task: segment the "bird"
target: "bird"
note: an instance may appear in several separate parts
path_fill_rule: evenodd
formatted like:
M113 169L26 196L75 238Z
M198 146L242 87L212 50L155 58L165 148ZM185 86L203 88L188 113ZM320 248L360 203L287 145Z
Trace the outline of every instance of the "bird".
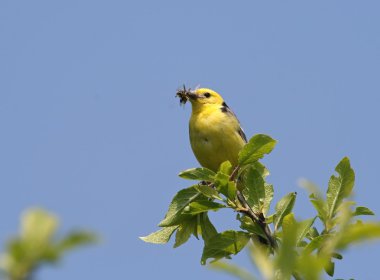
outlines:
M176 93L181 97L181 103L185 103L187 99L192 104L192 111L189 123L189 134L191 147L196 158L202 166L211 170L217 172L222 162L229 161L235 168L238 164L238 156L240 151L247 142L246 136L236 116L226 103L220 94L213 90L208 88L199 88L195 90L187 90L185 89Z
M200 164L204 167L216 172L218 171L221 164L226 161L229 161L236 171L239 168L238 163L239 153L247 143L247 139L238 119L219 93L209 88L199 88L195 90L186 89L184 85L183 89L177 91L177 96L180 97L180 103L184 104L189 100L192 105L192 111L189 123L189 134L191 146L194 154ZM239 211L246 214L256 223L260 226L265 234L266 238L258 236L258 240L264 244L270 244L272 248L277 248L277 242L273 237L270 229L262 213L255 213L249 205L242 192L237 189L236 196L243 207ZM244 179L239 176L236 180L244 187Z
M204 167L216 172L218 171L221 164L226 161L229 161L236 171L239 168L238 163L239 153L247 143L247 139L238 119L219 93L209 88L199 88L195 90L186 89L184 85L183 89L177 91L177 96L180 97L180 103L184 104L189 100L192 105L192 111L189 123L189 134L191 146L194 154L200 164ZM256 223L261 227L266 237L258 236L258 240L263 244L270 244L272 248L277 248L277 243L275 239L272 235L271 231L262 213L255 213L249 205L242 192L238 189L235 194L243 207L239 211L246 214ZM238 182L244 187L244 175L235 179Z

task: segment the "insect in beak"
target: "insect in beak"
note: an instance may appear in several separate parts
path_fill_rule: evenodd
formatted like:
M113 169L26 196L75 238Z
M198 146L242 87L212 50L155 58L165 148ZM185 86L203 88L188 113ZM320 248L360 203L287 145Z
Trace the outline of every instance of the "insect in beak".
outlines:
M181 89L177 90L176 95L176 96L180 98L180 104L186 104L186 102L190 99L194 100L198 97L189 87L187 90L184 84L183 89Z
M188 91L186 95L190 98L190 99L195 100L198 98L198 95L193 92L189 91Z

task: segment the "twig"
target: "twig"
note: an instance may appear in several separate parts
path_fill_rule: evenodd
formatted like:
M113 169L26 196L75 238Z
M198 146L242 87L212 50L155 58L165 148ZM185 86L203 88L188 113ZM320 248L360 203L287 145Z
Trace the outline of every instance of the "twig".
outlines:
M273 249L277 249L277 243L271 232L270 228L266 222L265 223L265 218L261 215L257 215L252 209L247 202L244 196L240 190L237 190L237 197L239 201L245 209L240 211L249 217L256 223L261 227L269 244ZM237 175L240 167L238 165L233 171L230 176L230 181L235 181Z

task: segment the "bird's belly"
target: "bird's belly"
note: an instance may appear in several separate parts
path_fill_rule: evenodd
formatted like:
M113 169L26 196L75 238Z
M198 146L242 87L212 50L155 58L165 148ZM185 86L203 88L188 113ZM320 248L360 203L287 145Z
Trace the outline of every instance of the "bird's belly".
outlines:
M190 140L193 151L197 159L201 165L215 171L217 171L221 163L228 160L235 166L238 160L238 154L244 144L243 140L239 136L237 132L226 127L220 126L216 126L216 127L205 130L194 128L190 128Z

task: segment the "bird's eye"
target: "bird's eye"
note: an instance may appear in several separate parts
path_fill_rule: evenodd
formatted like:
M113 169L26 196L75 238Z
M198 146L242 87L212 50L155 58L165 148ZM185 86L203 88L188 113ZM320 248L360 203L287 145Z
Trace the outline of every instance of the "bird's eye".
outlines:
M208 98L212 95L208 92L207 92L203 94L205 95L204 96L207 98Z

